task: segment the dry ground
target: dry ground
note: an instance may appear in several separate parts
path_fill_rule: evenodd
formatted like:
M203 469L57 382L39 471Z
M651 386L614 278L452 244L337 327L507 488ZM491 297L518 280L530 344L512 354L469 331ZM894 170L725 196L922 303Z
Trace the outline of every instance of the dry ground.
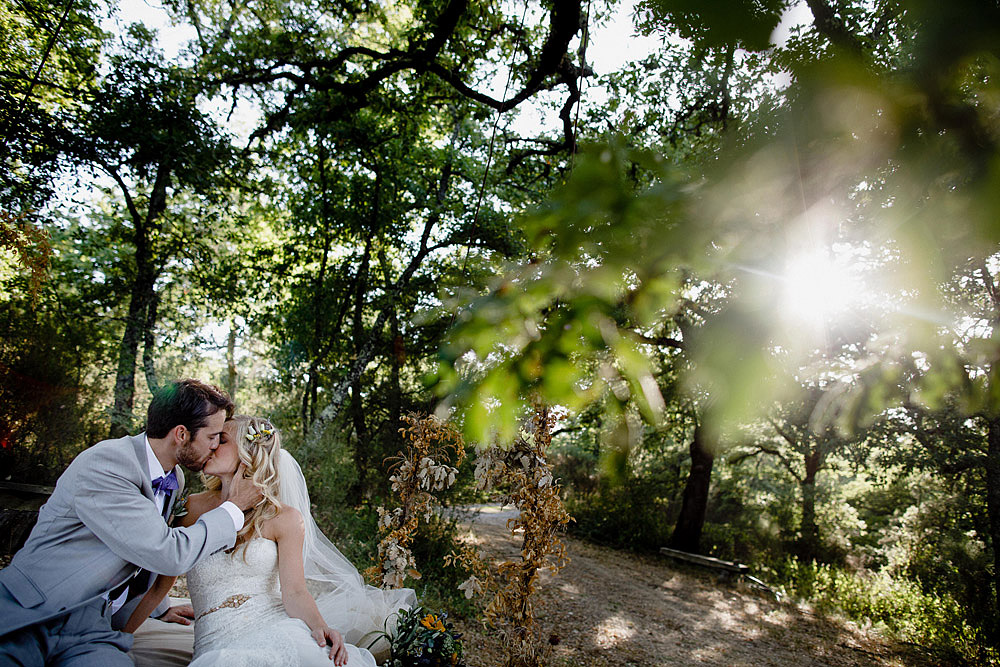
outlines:
M713 574L679 565L665 558L634 555L565 537L571 562L557 575L541 574L539 621L544 635L553 644L550 664L557 666L642 666L667 665L772 666L830 665L834 666L913 665L926 664L900 646L842 619L818 616L806 608L789 602L776 602L772 595L719 581ZM462 524L467 530L467 537L493 556L514 557L521 543L503 527L508 514L488 506ZM500 643L474 621L457 621L456 626L465 633L467 661L471 667L495 667L503 663Z

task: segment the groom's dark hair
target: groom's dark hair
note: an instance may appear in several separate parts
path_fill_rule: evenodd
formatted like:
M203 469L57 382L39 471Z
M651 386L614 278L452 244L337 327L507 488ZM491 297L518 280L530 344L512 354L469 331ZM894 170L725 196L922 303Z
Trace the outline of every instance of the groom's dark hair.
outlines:
M193 438L206 423L207 418L225 409L227 419L231 417L235 407L227 394L217 387L192 379L185 379L166 384L155 392L148 409L146 432L149 438L163 438L176 426L182 424L191 432Z

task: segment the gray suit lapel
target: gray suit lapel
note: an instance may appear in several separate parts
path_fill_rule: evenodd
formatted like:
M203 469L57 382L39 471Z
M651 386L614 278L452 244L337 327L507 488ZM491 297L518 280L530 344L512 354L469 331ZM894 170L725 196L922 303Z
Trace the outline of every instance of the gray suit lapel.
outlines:
M135 454L139 463L142 473L141 478L142 482L141 487L143 495L152 500L154 495L149 474L149 466L146 449L144 432L134 436L130 436Z
M185 485L185 478L180 465L179 464L173 469L178 481L178 488L172 492L168 500L164 516L170 526L170 520L175 502L182 496Z

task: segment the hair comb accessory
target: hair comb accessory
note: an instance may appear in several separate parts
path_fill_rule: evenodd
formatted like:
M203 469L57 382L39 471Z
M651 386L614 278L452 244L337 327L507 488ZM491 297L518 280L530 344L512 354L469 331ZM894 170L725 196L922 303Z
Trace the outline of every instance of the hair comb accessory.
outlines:
M273 434L273 427L267 428L263 425L259 428L255 428L253 424L248 424L246 437L248 441L253 442L262 437L271 437ZM265 422L264 424L269 427L271 426L269 422Z

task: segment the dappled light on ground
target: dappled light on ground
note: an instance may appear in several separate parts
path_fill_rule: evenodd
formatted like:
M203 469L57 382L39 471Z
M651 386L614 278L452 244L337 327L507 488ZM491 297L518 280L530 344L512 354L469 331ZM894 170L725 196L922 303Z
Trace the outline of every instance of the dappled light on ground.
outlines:
M600 646L613 647L621 642L630 638L636 633L636 626L634 622L621 616L615 615L606 619L598 625L596 643Z
M538 616L544 637L552 648L550 665L637 666L669 665L770 666L826 665L849 667L876 665L902 666L923 664L886 639L846 621L818 616L790 602L781 602L735 583L726 583L695 569L680 569L664 559L626 553L567 538L570 563L556 578L545 572L541 575ZM504 517L496 512L476 517L470 527L479 546L497 557L514 555L520 542L503 528ZM503 663L498 643L474 620L460 621L461 631L467 633L469 667L494 667Z

